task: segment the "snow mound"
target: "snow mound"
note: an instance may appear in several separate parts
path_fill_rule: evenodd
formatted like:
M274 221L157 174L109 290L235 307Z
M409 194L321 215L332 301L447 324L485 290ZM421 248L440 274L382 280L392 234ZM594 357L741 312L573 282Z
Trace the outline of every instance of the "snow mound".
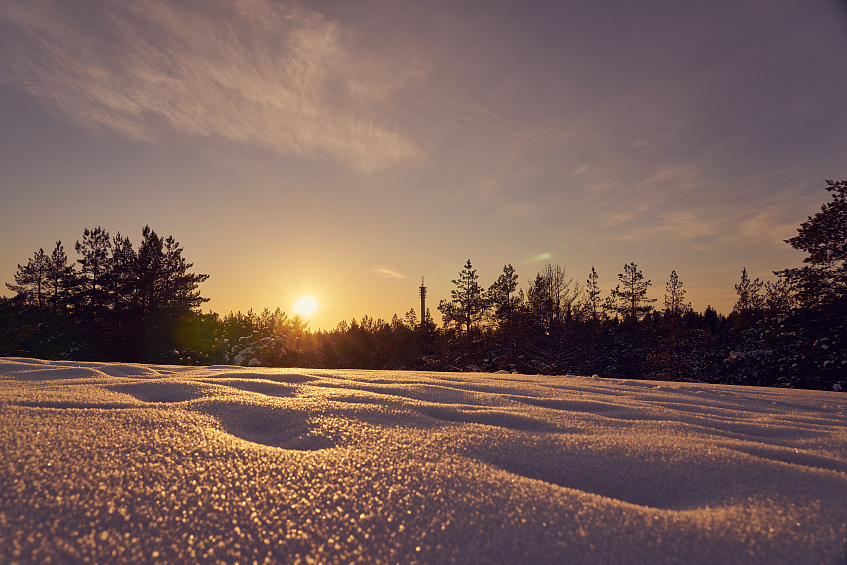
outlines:
M0 553L10 561L181 562L556 563L847 563L847 396L835 392L773 389L560 376L550 377L507 374L160 366L61 362L0 358L0 529Z

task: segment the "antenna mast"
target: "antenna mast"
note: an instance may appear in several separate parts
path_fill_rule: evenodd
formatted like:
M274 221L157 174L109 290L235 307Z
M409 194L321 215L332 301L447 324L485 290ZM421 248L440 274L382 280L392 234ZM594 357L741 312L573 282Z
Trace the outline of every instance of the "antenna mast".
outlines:
M422 275L421 280L420 292L421 304L421 328L425 327L426 318L426 314L425 299L427 290L424 284L424 278Z

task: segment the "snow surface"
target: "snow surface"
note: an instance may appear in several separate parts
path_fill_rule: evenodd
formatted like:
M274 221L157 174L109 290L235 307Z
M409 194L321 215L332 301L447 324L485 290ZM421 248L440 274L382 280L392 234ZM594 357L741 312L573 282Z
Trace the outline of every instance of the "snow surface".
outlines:
M46 361L0 358L0 553L3 562L275 562L300 563L847 563L847 394L825 392L573 377L385 371L187 367Z

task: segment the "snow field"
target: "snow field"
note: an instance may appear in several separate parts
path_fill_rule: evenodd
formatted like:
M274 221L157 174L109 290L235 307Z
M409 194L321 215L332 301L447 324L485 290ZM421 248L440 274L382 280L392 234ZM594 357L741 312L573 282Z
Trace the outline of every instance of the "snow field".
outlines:
M0 358L0 516L0 552L8 562L233 562L343 563L844 563L847 559L847 396L833 392L526 375L166 366L61 362Z

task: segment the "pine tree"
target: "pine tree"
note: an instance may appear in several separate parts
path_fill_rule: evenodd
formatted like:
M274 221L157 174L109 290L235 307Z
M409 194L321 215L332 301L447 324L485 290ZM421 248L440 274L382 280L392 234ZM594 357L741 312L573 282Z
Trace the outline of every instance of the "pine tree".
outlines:
M25 266L18 265L18 271L15 275L16 285L7 284L8 288L17 292L19 305L24 306L12 323L17 327L17 342L23 346L19 353L46 358L59 358L64 356L65 343L63 338L65 331L63 316L73 284L74 276L73 267L68 265L61 242L57 242L55 249L49 256L40 248Z
M615 333L618 340L618 365L615 370L630 378L636 378L643 377L644 364L647 358L648 348L645 344L648 329L640 321L647 319L652 309L651 304L656 300L647 297L647 292L652 282L646 279L633 261L632 262L624 267L624 272L618 274L619 283L611 293L614 310L623 317L623 323Z
M738 296L737 301L732 311L743 316L756 310L760 310L763 305L763 298L760 293L764 283L757 278L751 281L745 267L743 268L740 283L734 286Z
M512 295L517 289L518 276L511 264L504 266L503 272L493 284L488 288L488 294L493 311L492 312L492 320L499 326L503 326L507 325L516 307L516 302Z
M679 279L677 273L673 270L666 285L666 291L664 299L665 314L675 318L679 318L686 312L691 309L690 303L684 303L685 291L683 288L683 284Z
M592 265L591 272L587 280L585 290L585 306L583 308L587 315L588 330L589 336L589 359L592 374L598 374L597 343L597 334L603 311L603 307L601 297L601 291L599 287L599 276L594 267Z
M831 200L821 205L821 211L800 225L797 236L785 241L794 248L806 252L803 267L782 270L775 273L785 278L792 290L797 302L781 324L786 332L791 333L795 343L794 354L785 357L791 362L791 386L847 390L847 295L847 180L835 182L828 179L826 190L831 193Z
M83 257L77 261L81 266L81 280L83 295L83 305L88 310L90 318L97 318L100 314L99 310L105 301L104 281L108 273L111 245L108 233L99 226L92 230L84 229L82 242L76 241L75 250Z
M502 345L505 366L512 368L514 360L515 332L516 319L520 305L520 298L511 296L517 291L518 277L512 265L504 265L503 272L493 284L488 288L488 294L492 307L491 317L496 327L496 331Z
M764 288L763 304L766 311L770 316L785 316L790 313L796 302L794 295L792 294L790 285L785 277L779 277L776 282L766 281Z
M49 281L50 259L41 248L30 258L25 266L19 265L14 278L16 284L5 283L8 288L22 296L27 304L36 306L39 318L43 317L49 294Z
M612 292L612 296L616 302L616 311L622 315L625 323L635 324L653 309L651 305L656 299L647 298L647 292L651 284L651 280L645 280L643 274L633 261L629 265L624 265L624 272L617 275L620 282Z
M208 275L190 273L193 264L187 262L182 256L182 249L173 237L161 238L148 225L142 231L143 238L136 256L136 298L134 302L137 322L143 330L144 356L150 360L163 354L174 347L173 332L178 323L208 299L202 298L198 289L198 285L208 279Z
M48 279L50 290L51 313L54 318L63 315L71 294L76 284L76 273L72 264L68 264L68 258L65 252L61 241L57 241L56 246L51 254L48 264Z
M441 300L438 307L442 314L445 326L455 324L464 335L464 359L467 363L472 338L471 333L473 326L482 321L489 307L489 300L487 294L478 281L478 276L472 266L470 258L460 272L459 278L452 281L456 288L451 290L451 300Z
M112 241L111 268L105 284L107 286L113 311L119 313L130 309L137 297L138 258L131 242L128 237L122 237L119 232Z
M685 290L675 270L673 270L666 285L664 300L663 320L666 333L658 343L656 349L653 353L653 365L657 372L657 377L670 380L679 380L687 375L690 371L685 353L687 344L683 331L683 316L691 311L691 304L685 302Z
M451 281L457 287L451 291L451 301L442 300L437 308L442 312L445 324L455 323L463 330L466 335L470 333L472 326L482 320L489 307L489 301L486 293L478 282L478 276L469 259L459 274L459 278Z
M796 292L803 307L833 306L842 310L847 299L847 180L835 182L828 180L826 190L831 193L832 200L822 205L821 211L801 224L798 235L785 241L794 248L805 252L809 255L802 261L808 265L801 268L786 269L777 273L785 276Z
M602 308L601 291L599 287L599 277L593 265L585 286L586 296L586 305L585 309L589 319L596 324L599 320L603 310Z

